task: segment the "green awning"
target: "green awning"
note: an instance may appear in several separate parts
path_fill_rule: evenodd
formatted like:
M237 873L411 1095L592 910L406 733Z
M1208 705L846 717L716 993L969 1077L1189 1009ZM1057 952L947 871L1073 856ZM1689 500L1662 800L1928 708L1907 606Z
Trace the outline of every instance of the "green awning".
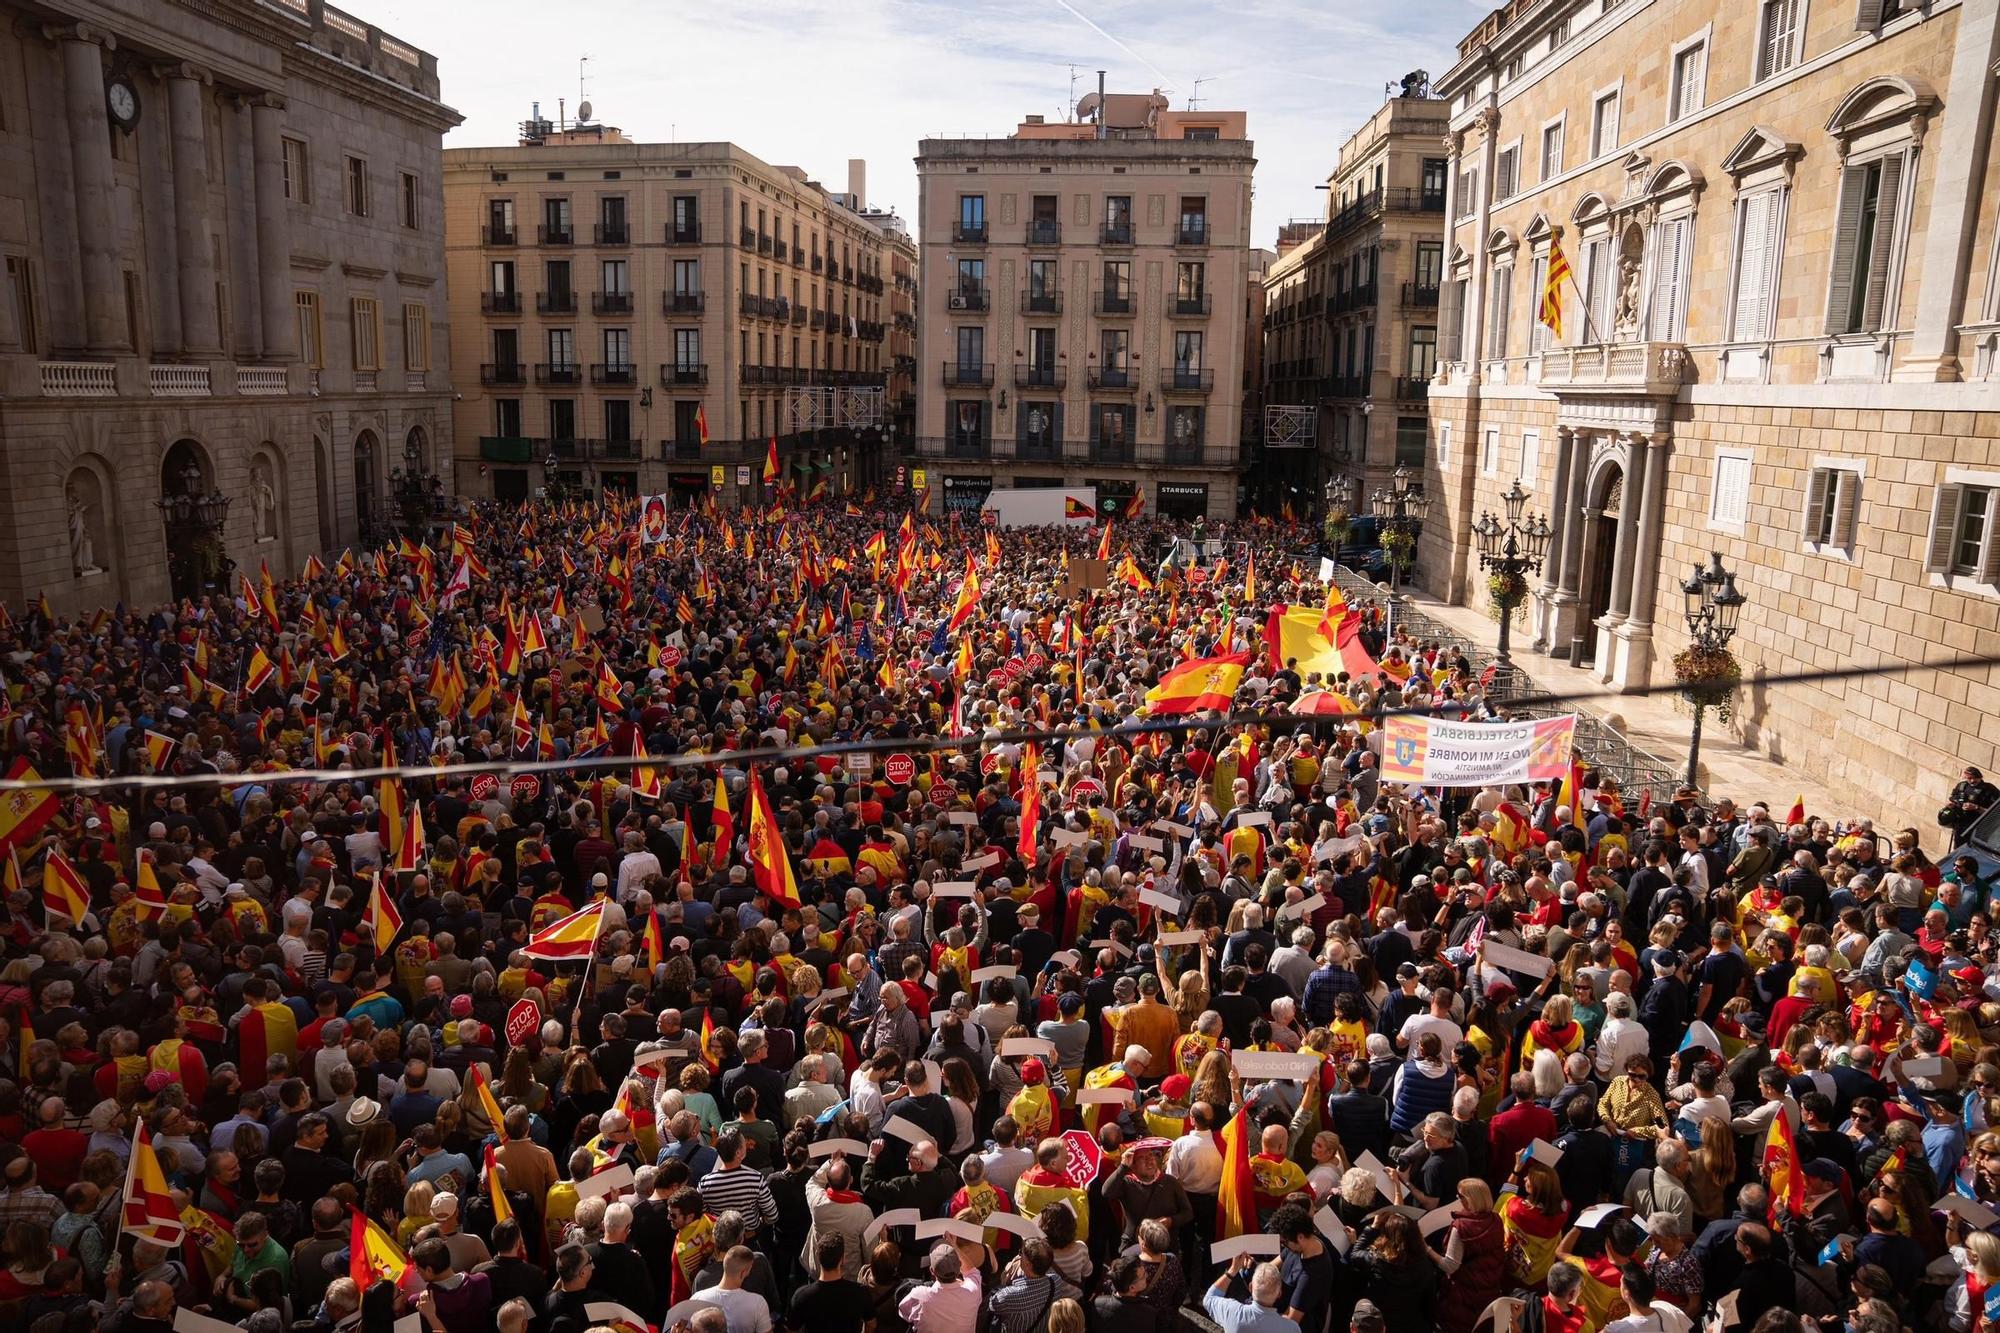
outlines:
M480 437L480 455L481 461L524 465L530 463L533 457L533 440L528 437Z

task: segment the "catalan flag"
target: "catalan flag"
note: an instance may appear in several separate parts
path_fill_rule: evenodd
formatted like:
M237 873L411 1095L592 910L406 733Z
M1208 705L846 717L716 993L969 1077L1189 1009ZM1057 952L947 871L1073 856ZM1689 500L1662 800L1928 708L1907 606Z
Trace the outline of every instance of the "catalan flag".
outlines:
M528 956L551 961L587 960L593 956L603 920L604 899L598 897L581 909L566 916L533 934L523 950Z
M1209 710L1225 710L1229 708L1250 659L1250 653L1243 652L1189 661L1168 671L1146 695L1147 714L1155 718Z
M1563 339L1563 318L1560 285L1571 276L1571 269L1560 243L1558 239L1552 243L1547 263L1546 276L1540 300L1539 322L1549 328L1556 340Z

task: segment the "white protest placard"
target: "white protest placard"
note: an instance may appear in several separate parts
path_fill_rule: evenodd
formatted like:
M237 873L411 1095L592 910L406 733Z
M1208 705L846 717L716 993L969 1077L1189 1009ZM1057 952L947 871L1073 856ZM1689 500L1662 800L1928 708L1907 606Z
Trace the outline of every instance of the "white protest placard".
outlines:
M1246 1078L1303 1081L1308 1079L1320 1068L1321 1059L1315 1055L1278 1052L1258 1052L1238 1050L1231 1053L1231 1064L1235 1072Z
M913 1145L931 1141L932 1136L929 1132L912 1121L902 1116L894 1116L884 1124L884 1132L899 1138Z
M1004 1037L1000 1044L1000 1054L1004 1057L1028 1056L1048 1058L1053 1057L1056 1051L1055 1043L1047 1039L1032 1037Z
M1732 1289L1717 1299L1717 1328L1727 1328L1741 1323L1738 1306L1740 1291Z
M979 821L976 813L967 811L948 811L945 817L949 823L962 826L976 826Z
M177 1308L172 1327L176 1333L242 1333L236 1325L201 1314L184 1306ZM421 1315L413 1317L421 1320Z
M927 989L934 991L937 989L939 984L937 974L930 972L926 972L922 980L922 985Z
M1049 960L1063 967L1074 968L1080 964L1080 955L1074 950L1062 950L1051 955Z
M1212 1263L1226 1263L1241 1255L1275 1255L1281 1252L1281 1243L1278 1237L1272 1234L1249 1234L1213 1243L1210 1250Z
M1141 903L1169 913L1177 913L1182 910L1181 899L1176 895L1172 895L1148 888L1139 890L1138 898Z
M423 1327L422 1315L414 1312L408 1315L397 1318L393 1323L391 1333L422 1333Z
M1051 831L1050 837L1052 842L1057 846L1064 847L1083 847L1088 841L1088 837L1085 833L1058 827Z
M918 1208L900 1208L886 1211L878 1216L864 1229L863 1236L864 1243L871 1247L882 1231L889 1227L896 1226L914 1225L922 1220L922 1214Z
M987 1227L995 1230L1008 1232L1024 1239L1043 1239L1044 1234L1037 1221L1033 1218L996 1210L988 1215L985 1221Z
M1108 948L1127 958L1132 957L1132 950L1122 942L1112 939L1106 938L1104 939L1095 939L1090 942L1090 947L1095 950Z
M1163 840L1155 837L1134 833L1127 836L1128 845L1138 849L1155 852L1164 852L1165 844Z
M1325 1239L1343 1256L1348 1252L1351 1242L1347 1229L1330 1206L1321 1206L1312 1217L1316 1228Z
M831 1156L837 1153L845 1153L853 1157L866 1159L869 1149L868 1144L858 1140L847 1138L832 1138L813 1142L809 1146L809 1156L816 1159Z
M920 1062L927 1074L927 1084L933 1091L943 1091L943 1084L941 1066L937 1061L925 1057Z
M1941 1057L1918 1058L1901 1060L1899 1067L1902 1075L1911 1078L1936 1078L1944 1073L1947 1061Z
M592 1324L613 1327L623 1326L632 1329L643 1329L648 1326L645 1317L616 1301L594 1301L586 1303L585 1312Z
M1200 944L1206 933L1201 930L1184 930L1178 931L1159 932L1155 942L1162 946L1191 945Z
M821 1001L830 1001L844 998L850 994L850 989L846 987L835 987L822 990L816 998Z
M1606 1220L1625 1210L1624 1205L1615 1203L1601 1203L1585 1209L1577 1217L1575 1225L1578 1229L1585 1230L1595 1228Z
M1332 583L1335 569L1335 561L1329 557L1320 557L1318 577L1322 583Z
M1528 1151L1530 1158L1552 1168L1556 1167L1564 1155L1563 1150L1540 1138L1536 1138L1531 1144Z
M632 1188L635 1182L633 1169L628 1165L620 1164L575 1182L574 1189L579 1199L602 1196L609 1196L620 1191Z
M1321 843L1313 849L1312 855L1315 862L1331 863L1338 861L1341 856L1361 851L1368 846L1366 835L1358 833L1344 838L1333 838Z
M1271 825L1271 812L1260 810L1244 812L1239 821L1240 826L1256 827Z
M1190 826L1173 821L1161 819L1154 821L1153 827L1162 829L1178 837L1191 837L1195 830Z
M1481 946L1483 960L1487 966L1513 972L1517 972L1540 979L1546 977L1554 967L1553 961L1546 957L1487 940Z
M1002 858L998 852L989 850L976 857L971 858L962 862L959 869L967 871L976 871L990 868L999 865Z
M974 969L971 975L971 982L976 984L994 980L1010 979L1017 975L1015 967L1007 965L994 965Z
M1455 1214L1455 1205L1446 1205L1424 1214L1418 1219L1418 1227L1421 1235L1427 1236L1438 1230L1450 1225Z
M850 775L866 778L872 775L874 764L874 756L864 752L857 752L846 755L845 765Z
M672 1307L662 1318L667 1321L662 1328L672 1329L686 1323L690 1324L695 1315L704 1309L717 1308L711 1300L690 1298Z
M1942 1210L1959 1214L1976 1229L1983 1230L2000 1220L2000 1214L1978 1201L1958 1194L1954 1191L1947 1191L1935 1206Z
M942 898L972 898L978 889L975 881L951 881L933 884L931 890L932 896Z
M690 1059L689 1052L671 1048L664 1048L639 1053L634 1056L633 1068L636 1073L664 1064L673 1059Z
M1323 906L1326 900L1323 893L1317 891L1295 903L1287 903L1280 905L1276 913L1277 919L1281 921L1294 916L1305 916Z
M983 1242L984 1232L980 1224L956 1219L930 1219L917 1224L914 1233L917 1239L929 1239L946 1235L971 1242Z
M1518 1325L1520 1312L1524 1307L1520 1300L1504 1296L1494 1300L1482 1314L1478 1322L1483 1323L1490 1319L1493 1333L1512 1333Z
M1395 1183L1384 1164L1370 1151L1365 1151L1355 1164L1370 1172L1378 1192L1383 1198L1392 1202L1400 1197L1400 1189Z
M1078 1105L1101 1104L1126 1105L1133 1099L1134 1093L1132 1089L1119 1087L1108 1088L1086 1088L1077 1090L1074 1095Z

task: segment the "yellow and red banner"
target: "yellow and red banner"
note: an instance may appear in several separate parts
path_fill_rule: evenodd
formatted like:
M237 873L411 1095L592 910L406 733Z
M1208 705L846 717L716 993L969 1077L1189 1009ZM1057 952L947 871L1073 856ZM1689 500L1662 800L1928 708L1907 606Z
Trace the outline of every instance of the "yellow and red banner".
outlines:
M1385 719L1381 769L1382 781L1462 788L1551 781L1570 777L1576 716L1572 714L1553 718L1504 723L1459 722L1430 717L1396 716Z
M1167 672L1146 695L1147 715L1154 718L1209 710L1228 710L1250 659L1250 653L1243 652L1189 661Z

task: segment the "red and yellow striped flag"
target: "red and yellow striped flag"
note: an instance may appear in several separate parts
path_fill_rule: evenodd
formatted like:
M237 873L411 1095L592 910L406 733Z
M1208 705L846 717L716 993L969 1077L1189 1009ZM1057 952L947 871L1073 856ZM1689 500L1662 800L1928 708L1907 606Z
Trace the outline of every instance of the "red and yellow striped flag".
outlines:
M1563 319L1560 284L1571 277L1571 269L1558 239L1552 242L1548 259L1538 318L1540 323L1548 327L1557 340L1563 339Z
M89 906L89 888L69 860L57 848L50 848L44 863L43 898L46 911L51 914L64 916L73 924L81 924Z

